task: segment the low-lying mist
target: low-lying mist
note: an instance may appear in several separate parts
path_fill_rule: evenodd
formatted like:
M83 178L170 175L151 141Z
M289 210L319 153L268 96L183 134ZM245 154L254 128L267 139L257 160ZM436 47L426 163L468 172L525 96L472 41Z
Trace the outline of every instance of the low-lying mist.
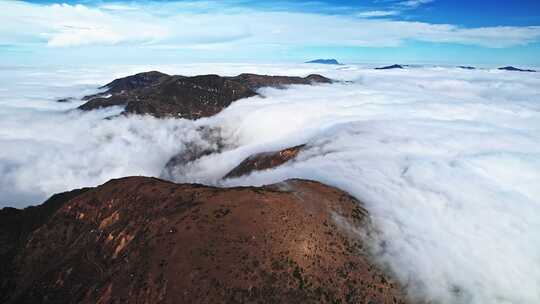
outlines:
M412 297L437 303L540 303L540 74L488 70L464 70L456 68L419 68L379 71L353 66L328 67L316 65L273 66L269 65L183 65L161 70L186 75L209 73L233 75L243 72L301 75L314 72L349 82L315 86L292 86L285 90L261 89L264 98L254 97L238 101L216 116L195 121L134 116L121 116L105 119L120 112L120 108L83 113L72 110L81 102L56 103L55 98L83 95L115 77L150 69L133 67L128 69L44 71L26 68L12 72L9 78L1 71L0 111L0 204L20 207L41 202L53 193L86 186L94 186L113 178L129 175L162 176L164 166L171 157L193 146L210 147L217 144L214 137L205 136L204 129L218 130L226 149L191 162L168 178L181 182L198 182L222 186L267 184L290 178L314 179L346 190L363 202L371 214L378 233L372 245L379 258L404 284ZM307 147L295 160L273 170L255 172L249 176L222 181L221 177L252 153L276 150L305 143Z

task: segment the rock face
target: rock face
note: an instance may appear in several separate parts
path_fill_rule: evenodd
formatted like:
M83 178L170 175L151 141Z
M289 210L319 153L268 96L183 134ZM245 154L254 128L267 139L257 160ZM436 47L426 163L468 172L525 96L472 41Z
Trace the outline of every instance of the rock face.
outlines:
M373 265L366 248L353 229L368 229L369 217L358 201L340 190L313 181L291 180L263 187L218 188L189 184L176 184L153 178L131 177L110 181L103 185L87 191L66 202L31 233L12 261L14 267L13 276L6 278L3 274L0 282L4 288L8 278L11 283L0 295L1 303L321 303L404 303L402 291L391 279Z
M405 68L401 65L395 64L393 65L387 66L375 68L376 70L380 70L397 69L403 69Z
M328 83L332 81L320 75L310 75L306 77L273 76L250 74L243 74L233 77L223 77L216 75L204 75L189 77L176 75L172 76L153 71L117 79L102 88L108 88L106 92L88 96L84 98L87 102L78 108L82 110L90 110L119 105L125 105L125 113L138 114L148 114L157 117L178 117L193 119L215 115L236 100L258 95L256 90L262 87L273 87L282 88L286 85L299 84Z
M522 69L511 66L505 66L507 67L502 67L498 69L501 70L512 71L525 72L536 72L535 70L527 69Z
M236 167L223 177L225 178L232 178L241 176L246 175L254 171L264 170L277 167L295 158L305 145L301 145L281 150L281 151L259 153L249 157L243 161Z
M339 65L340 63L335 59L315 59L317 60L313 60L305 62L306 63L326 64L333 65Z

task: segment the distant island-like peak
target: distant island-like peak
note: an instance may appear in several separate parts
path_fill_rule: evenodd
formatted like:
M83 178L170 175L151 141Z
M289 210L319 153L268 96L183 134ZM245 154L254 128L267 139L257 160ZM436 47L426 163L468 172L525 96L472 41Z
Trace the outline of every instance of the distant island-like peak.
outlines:
M405 68L403 66L398 64L394 64L394 65L387 66L375 68L376 70L380 70L395 69L401 69Z
M305 62L306 63L326 64L333 65L340 65L340 63L335 59L316 59L314 60L313 60Z
M536 72L535 70L529 69L522 69L511 66L505 66L507 67L502 67L498 69L501 70L510 71L527 72Z

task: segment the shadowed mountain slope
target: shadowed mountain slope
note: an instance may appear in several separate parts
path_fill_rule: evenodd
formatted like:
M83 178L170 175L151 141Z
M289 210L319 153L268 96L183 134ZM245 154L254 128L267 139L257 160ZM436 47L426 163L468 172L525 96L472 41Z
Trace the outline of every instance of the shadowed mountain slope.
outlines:
M263 87L283 88L288 85L307 85L315 83L331 83L331 80L315 73L306 77L282 76L274 76L251 74L243 74L233 77L224 77L216 75L202 75L189 77L176 75L172 76L153 71L114 80L103 87L108 89L104 92L84 97L87 102L78 108L86 111L113 106L125 106L125 114L148 114L157 117L178 117L193 119L215 115L235 101L240 99L258 95L257 90Z

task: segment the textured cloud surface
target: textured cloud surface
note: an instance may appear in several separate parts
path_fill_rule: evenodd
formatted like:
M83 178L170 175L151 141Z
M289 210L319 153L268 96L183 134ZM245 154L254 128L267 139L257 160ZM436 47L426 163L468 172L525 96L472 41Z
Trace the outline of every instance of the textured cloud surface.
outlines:
M121 109L83 113L70 110L80 102L54 103L54 98L86 93L112 78L151 68L147 66L84 70L38 70L27 68L5 70L0 76L0 196L4 204L21 206L39 202L52 193L78 187L96 185L114 177L136 174L158 176L169 158L192 144L213 145L198 129L202 126L219 127L228 147L224 152L207 156L185 167L174 180L222 185L259 185L295 177L314 179L342 188L363 201L372 215L378 234L372 245L381 262L388 266L407 287L412 296L444 303L540 303L540 89L540 74L490 70L465 70L454 68L411 68L403 70L377 71L356 66L329 67L316 65L211 65L153 67L164 71L185 74L215 73L232 75L244 72L297 75L318 72L350 83L315 86L293 86L286 90L262 89L265 98L256 97L238 101L217 116L196 121L160 120L148 117L125 117L103 120ZM223 182L219 178L252 153L279 149L307 142L308 148L295 161L278 168Z

